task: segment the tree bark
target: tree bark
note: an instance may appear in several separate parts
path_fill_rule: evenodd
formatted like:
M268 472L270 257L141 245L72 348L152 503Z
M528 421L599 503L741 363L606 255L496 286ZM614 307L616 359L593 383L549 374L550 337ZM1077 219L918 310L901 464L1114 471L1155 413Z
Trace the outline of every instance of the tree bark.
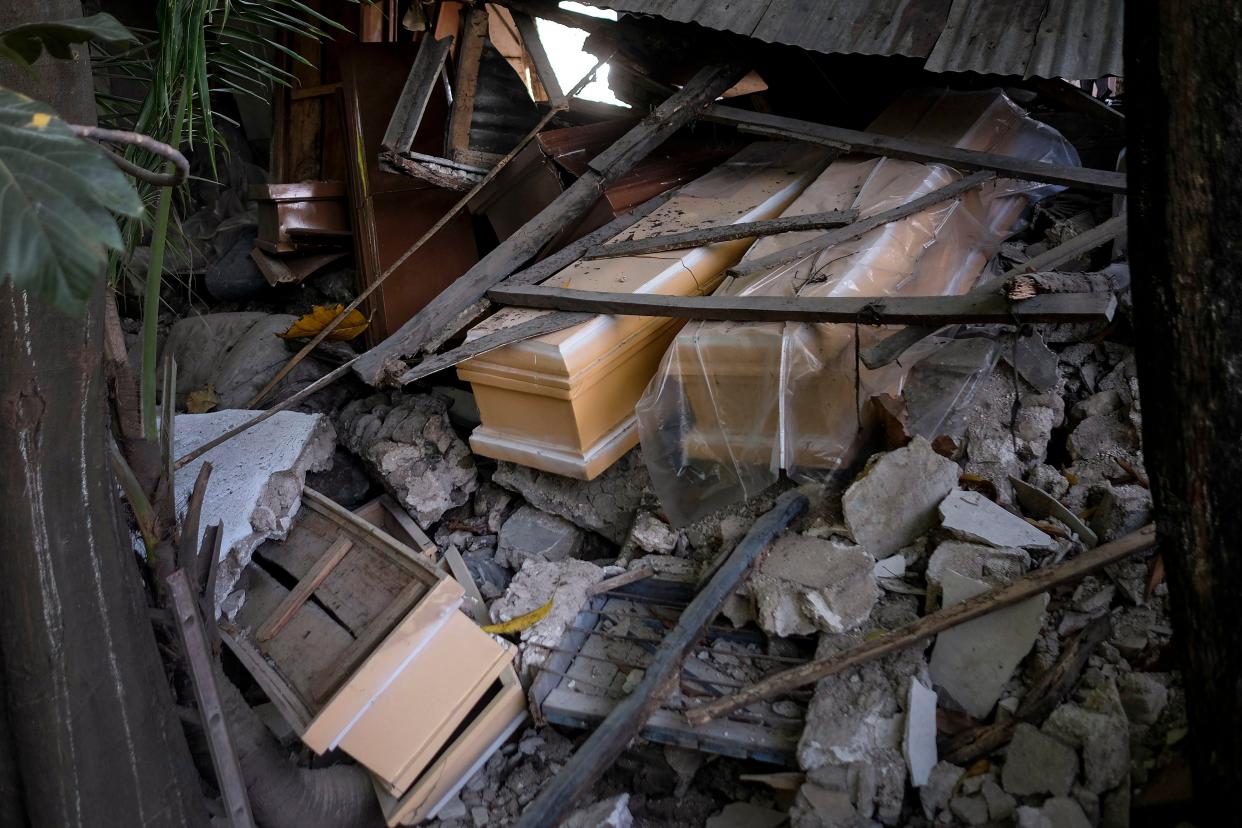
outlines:
M1157 4L1127 3L1126 52L1130 200L1129 211L1138 366L1143 402L1144 446L1185 675L1196 805L1208 820L1233 811L1238 782L1242 782L1242 637L1238 634L1237 607L1242 581L1242 522L1237 515L1238 488L1242 479L1242 56L1242 13L1234 0L1164 1Z
M0 291L0 553L0 824L48 826L205 826L207 814L156 648L107 458L108 422L102 364L103 302L110 301L101 282L84 318L70 318L5 282ZM93 125L96 115L87 53L78 47L75 61L40 60L34 78L0 59L0 84L48 102L69 120ZM80 17L78 0L7 1L0 3L0 31L27 22Z

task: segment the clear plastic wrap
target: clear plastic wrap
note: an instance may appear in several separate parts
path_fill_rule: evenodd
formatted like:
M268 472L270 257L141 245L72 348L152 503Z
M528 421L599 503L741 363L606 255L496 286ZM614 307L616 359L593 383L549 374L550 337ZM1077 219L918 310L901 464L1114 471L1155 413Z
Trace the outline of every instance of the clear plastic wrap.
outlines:
M636 410L645 459L666 513L680 525L773 484L783 469L797 480L819 480L851 462L870 429L866 400L879 393L899 394L909 366L926 351L876 370L856 369L857 353L891 334L894 329L851 324L713 323L688 324L675 339ZM789 264L721 285L716 293L730 295L828 296L947 295L969 291L1002 240L1014 230L1030 200L1050 192L1046 186L999 179L954 199ZM1063 164L1078 164L1076 152L1056 131L1029 118L1000 91L908 93L877 119L871 130L920 140ZM785 212L786 216L853 207L863 216L876 214L934 191L962 176L944 165L850 155L835 160ZM751 260L815 237L820 231L764 237L751 247L742 261ZM944 392L948 400L960 399L979 372L966 372L960 393ZM931 414L921 428L939 427L951 412L946 411L933 424Z

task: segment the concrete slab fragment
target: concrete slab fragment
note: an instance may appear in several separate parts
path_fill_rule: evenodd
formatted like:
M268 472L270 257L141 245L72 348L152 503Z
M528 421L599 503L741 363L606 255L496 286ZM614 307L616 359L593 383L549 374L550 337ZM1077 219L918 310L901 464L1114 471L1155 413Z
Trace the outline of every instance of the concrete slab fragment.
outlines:
M935 453L926 439L918 437L905 447L886 453L870 464L845 493L842 503L845 521L855 540L877 559L887 558L933 527L936 521L936 506L952 491L958 480L960 469L954 462Z
M991 712L1016 667L1032 648L1041 628L1048 596L1044 594L945 631L937 637L930 663L930 672L933 682L944 690L967 712L977 718L984 718ZM946 570L942 581L944 606L949 606L990 589L989 584Z
M936 742L937 729L936 722L937 695L916 679L912 679L907 697L905 730L903 740L903 750L910 772L911 783L917 788L928 783L932 769L936 764L938 756Z
M943 499L938 508L943 528L960 538L999 547L1018 547L1048 550L1055 547L1055 542L1050 536L990 500L980 493L956 489Z
M213 469L203 506L198 543L206 527L221 521L224 532L214 600L217 611L236 583L256 548L267 539L285 537L300 506L306 472L321 470L330 466L335 448L335 432L327 417L284 411L238 435L177 471L175 485L177 515L184 516L195 480L204 461L212 463ZM178 414L174 426L174 457L183 455L255 417L261 412L235 409L201 414Z

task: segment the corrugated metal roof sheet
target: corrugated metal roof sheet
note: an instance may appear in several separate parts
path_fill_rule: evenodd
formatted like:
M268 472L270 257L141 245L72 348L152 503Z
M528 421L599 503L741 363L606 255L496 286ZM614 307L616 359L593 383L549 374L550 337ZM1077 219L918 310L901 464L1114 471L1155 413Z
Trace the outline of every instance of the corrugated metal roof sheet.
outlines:
M1121 73L1121 41L1124 0L583 0L591 5L702 26L823 53L853 53L928 58L927 68L933 71L970 71L993 74L1081 79Z
M1122 74L1122 27L1125 0L1013 0L1006 2L991 0L955 0L946 25L926 64L928 70L940 72L972 71L982 73L1043 77L1092 78Z

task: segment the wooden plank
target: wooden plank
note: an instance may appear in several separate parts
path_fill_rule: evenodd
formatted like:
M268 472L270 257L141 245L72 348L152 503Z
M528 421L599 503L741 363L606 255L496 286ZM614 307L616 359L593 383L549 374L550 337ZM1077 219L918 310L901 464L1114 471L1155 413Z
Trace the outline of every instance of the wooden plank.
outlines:
M718 321L766 322L777 321L818 323L841 322L878 325L917 324L1048 322L1086 322L1109 321L1117 303L1111 294L1044 294L1016 302L997 294L906 297L710 296L677 296L602 292L538 286L524 287L499 286L487 293L494 301L507 305L580 312Z
M550 101L554 103L561 101L565 98L564 94L538 32L535 20L528 15L520 12L511 12L521 38L522 44L534 67L539 82L543 87Z
M410 611L429 588L419 581L411 581L387 607L371 623L333 662L319 671L310 679L311 696L316 702L325 702L343 681L360 665L375 648Z
M776 115L745 111L715 104L704 112L704 119L733 125L748 133L801 141L851 151L922 162L944 163L961 170L985 170L1022 180L1060 185L1075 188L1122 194L1126 192L1125 173L1049 164L1001 155L932 144L873 133L830 126Z
M429 585L434 585L443 576L419 554L378 527L361 519L329 498L309 487L303 487L303 502L323 516L351 532L357 538L373 541L380 551L416 578Z
M672 687L684 661L719 610L772 540L809 506L808 498L795 491L781 494L773 508L758 519L703 590L698 593L680 617L676 626L661 642L639 685L610 711L608 716L575 753L560 772L555 775L517 821L516 828L537 828L558 824L569 812L578 796L604 772L658 709Z
M606 150L604 154L616 160L603 172L589 170L523 227L499 245L447 288L389 338L361 356L353 365L353 370L366 383L376 385L386 378L405 373L405 366L396 367L402 358L416 354L431 340L444 337L446 327L459 324L458 315L484 297L487 290L509 276L533 257L568 224L585 214L596 203L605 183L620 177L680 128L695 118L699 111L744 75L745 68L737 64L711 65L701 70L674 95L625 134L613 146L621 145L621 151Z
M808 230L834 228L848 225L857 218L857 210L825 212L729 225L703 228L677 233L603 244L588 250L583 258L590 259L611 258L693 248L717 242Z
M460 154L469 150L469 135L477 89L482 53L488 25L487 10L481 5L474 9L463 26L461 42L456 55L456 75L453 87L454 99L449 121L446 155L454 160L464 161Z
M956 197L995 178L994 172L980 170L935 191L878 214L857 220L850 224L801 243L749 261L742 261L727 271L729 275L739 278L790 263L816 254L834 245L857 238L885 224L911 216Z
M437 86L438 80L453 41L452 36L437 40L431 33L425 33L420 43L408 76L381 142L381 148L399 153L410 152L428 103Z
M260 627L256 634L256 639L261 643L268 641L281 631L296 613L354 546L353 541L347 538L339 538L315 563L309 572L302 577L273 613Z
M590 313L566 313L562 312L542 315L484 336L469 340L462 345L445 353L429 357L400 376L398 382L404 385L454 366L466 360L498 348L539 336L559 331L590 320L594 315Z
M531 684L528 696L530 709L534 721L541 726L549 721L542 707L546 700L562 681L562 674L566 673L590 636L590 632L599 621L599 614L607 601L606 597L597 596L588 600L586 607L578 613L573 623L566 631L555 649L546 653Z
M620 234L656 210L676 194L680 188L673 188L651 198L592 232L566 245L558 251L531 266L512 275L506 280L506 284L532 284L541 282L584 257L587 252Z
M169 574L166 580L182 648L191 677L197 707L207 739L219 788L231 828L252 828L254 824L245 781L223 711L217 684L217 662L204 629L205 625L190 578L182 567Z
M313 718L313 714L298 694L249 641L245 639L240 630L227 623L220 626L221 639L264 692L286 721L300 734Z
M993 589L945 608L825 659L816 660L776 674L742 691L688 710L685 717L697 726L755 703L780 695L888 654L908 648L946 630L1042 594L1060 585L1071 583L1104 567L1154 547L1156 543L1155 525L1150 524L1142 529L1083 553L1065 563L1033 570L1005 587Z

